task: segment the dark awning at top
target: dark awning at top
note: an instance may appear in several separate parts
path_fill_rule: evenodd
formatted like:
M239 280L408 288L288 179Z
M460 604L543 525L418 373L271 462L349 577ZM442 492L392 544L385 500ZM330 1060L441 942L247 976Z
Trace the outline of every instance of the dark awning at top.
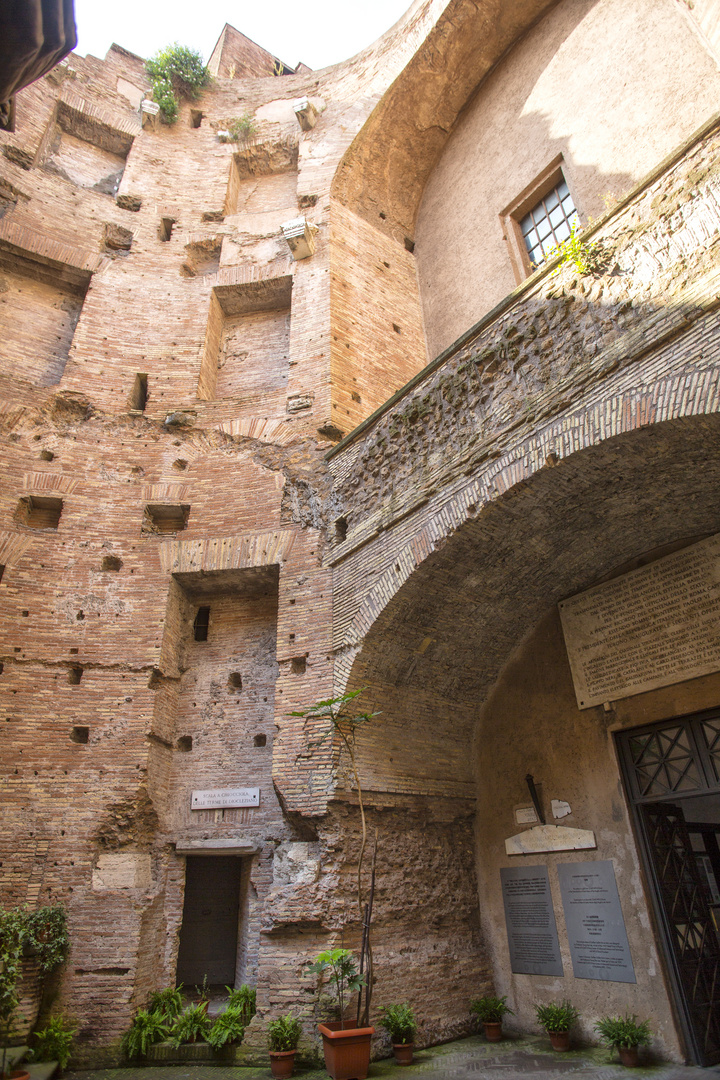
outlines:
M73 0L0 0L0 113L0 125L8 127L7 119L12 112L10 100L14 94L46 73L75 48L77 41Z

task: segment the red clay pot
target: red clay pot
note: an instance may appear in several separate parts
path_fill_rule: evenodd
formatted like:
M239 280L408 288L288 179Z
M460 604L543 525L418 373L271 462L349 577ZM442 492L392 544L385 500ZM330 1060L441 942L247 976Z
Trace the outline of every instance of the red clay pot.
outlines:
M502 1041L502 1022L486 1022L483 1024L486 1038L490 1042Z
M633 1068L638 1066L639 1055L638 1046L619 1046L618 1050L621 1062L624 1066Z
M326 1069L333 1080L366 1080L370 1061L371 1038L375 1031L374 1027L356 1028L342 1028L340 1022L330 1022L317 1025L322 1036Z
M401 1066L409 1065L413 1062L414 1043L393 1044L393 1051L396 1063Z
M273 1076L278 1080L287 1080L293 1073L296 1050L288 1051L269 1051L271 1069Z
M547 1032L553 1049L559 1052L569 1051L570 1040L569 1031L562 1031L560 1032Z

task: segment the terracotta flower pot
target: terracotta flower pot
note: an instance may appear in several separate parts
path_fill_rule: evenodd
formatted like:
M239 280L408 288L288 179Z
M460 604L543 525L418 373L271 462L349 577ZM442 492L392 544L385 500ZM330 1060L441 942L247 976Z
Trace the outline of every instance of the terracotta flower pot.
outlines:
M496 1042L502 1040L502 1024L499 1020L498 1022L484 1022L483 1026L485 1031L485 1036L489 1042Z
M393 1043L393 1051L396 1063L401 1066L412 1064L413 1059L414 1043L405 1043L397 1044Z
M286 1051L269 1051L271 1069L272 1073L276 1080L286 1080L293 1074L296 1049Z
M569 1050L570 1040L569 1031L551 1032L547 1031L552 1047L555 1051L562 1052Z
M621 1062L624 1066L633 1068L638 1066L639 1052L638 1046L619 1046L618 1050Z
M374 1027L356 1028L342 1028L338 1021L317 1025L322 1036L326 1069L333 1080L365 1080L369 1070L371 1038L375 1031Z

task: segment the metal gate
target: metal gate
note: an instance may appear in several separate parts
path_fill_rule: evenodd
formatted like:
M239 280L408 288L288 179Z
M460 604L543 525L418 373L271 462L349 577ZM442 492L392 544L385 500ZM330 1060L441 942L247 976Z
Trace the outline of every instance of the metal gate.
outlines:
M709 1065L720 1061L720 938L718 934L720 911L720 852L717 841L720 830L720 710L616 734L625 781L652 890L657 921L661 929L665 953L689 1050L697 1063ZM693 822L692 806L696 797L712 795L717 798L717 823Z

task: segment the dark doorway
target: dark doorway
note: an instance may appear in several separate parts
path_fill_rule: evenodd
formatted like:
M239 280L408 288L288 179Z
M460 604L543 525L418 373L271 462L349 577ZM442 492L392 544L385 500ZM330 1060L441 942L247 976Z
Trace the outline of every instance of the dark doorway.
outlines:
M709 1065L720 1062L720 808L720 709L715 711L622 732L617 735L625 783L631 806L649 881L663 949L690 1055L699 1064Z
M234 986L238 943L242 859L237 857L205 857L189 856L186 860L186 878L183 917L179 940L177 980L189 988L202 983L206 975L209 986Z

